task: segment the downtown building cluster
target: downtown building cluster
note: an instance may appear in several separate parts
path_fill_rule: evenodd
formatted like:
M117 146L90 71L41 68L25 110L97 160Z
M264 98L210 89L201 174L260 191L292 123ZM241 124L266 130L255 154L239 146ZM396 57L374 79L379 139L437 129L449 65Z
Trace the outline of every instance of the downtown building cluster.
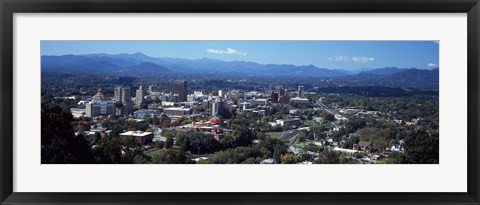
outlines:
M159 92L155 85L150 85L146 91L141 85L135 92L135 96L132 96L132 92L130 87L124 87L120 86L114 87L114 93L113 97L107 97L100 88L94 96L78 101L78 108L72 108L71 111L74 117L80 117L95 118L100 120L104 118L127 118L142 119L148 117L168 118L173 120L181 118L199 118L204 120L195 121L183 127L213 135L215 139L219 140L230 134L230 130L223 128L223 115L233 110L237 112L250 112L256 115L262 116L273 112L280 106L289 104L296 105L298 104L309 105L309 101L305 98L305 93L303 85L298 87L298 91L288 92L283 86L279 85L274 88L263 92L257 91L245 91L221 89L208 92L204 91L189 91L187 81L179 80L174 80L170 92ZM292 125L299 125L299 120L294 118L277 121L272 123L277 123L283 126L284 121ZM134 135L135 133L126 133L124 135L129 134ZM138 135L142 135L142 133L136 133Z
M277 105L294 104L303 104L308 105L309 101L305 96L304 86L299 86L297 92L288 92L280 85L274 89L263 92L253 91L224 90L222 89L207 93L204 91L194 91L189 93L187 81L177 80L172 83L171 92L166 93L156 91L156 86L150 85L146 91L141 85L135 92L135 96L132 96L132 88L119 86L114 88L114 94L113 98L105 95L101 89L92 97L86 97L78 102L77 108L72 108L71 110L74 117L88 117L92 118L99 117L126 116L133 115L139 117L152 116L156 114L163 113L173 117L179 117L197 114L201 114L213 116L219 116L226 108L234 108L238 111L251 112L259 114L264 114ZM194 109L200 106L206 106L208 111L200 113L195 113ZM147 109L142 109L142 105L146 105Z

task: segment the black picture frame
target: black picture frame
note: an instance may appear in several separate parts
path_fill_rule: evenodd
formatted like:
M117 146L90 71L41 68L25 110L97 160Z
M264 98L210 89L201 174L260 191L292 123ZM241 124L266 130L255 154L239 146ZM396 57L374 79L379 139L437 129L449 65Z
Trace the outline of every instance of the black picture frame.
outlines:
M190 0L80 0L68 1L64 0L0 0L1 20L1 53L0 57L1 67L0 111L1 115L0 132L0 204L185 204L341 204L353 204L357 203L368 204L480 204L479 195L479 131L478 127L479 107L479 66L480 52L479 20L480 6L478 0L338 0ZM226 12L253 13L257 12L276 13L298 13L317 12L340 13L346 12L361 13L468 13L468 168L468 188L466 193L272 193L267 190L263 193L19 193L13 192L13 141L13 105L13 13L35 13L70 13L157 12L176 13L199 12Z

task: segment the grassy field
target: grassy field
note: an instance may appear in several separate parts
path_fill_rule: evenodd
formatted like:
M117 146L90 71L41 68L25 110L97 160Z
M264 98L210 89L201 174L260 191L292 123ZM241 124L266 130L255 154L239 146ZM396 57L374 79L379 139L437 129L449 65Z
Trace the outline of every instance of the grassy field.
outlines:
M312 126L314 125L321 124L312 120L307 120L303 123L309 126Z
M274 138L280 138L282 133L283 132L266 132L266 135Z
M163 149L153 149L151 150L147 152L146 151L146 155L151 157L157 153L158 153ZM179 149L181 147L176 145L175 145L171 148L175 149Z
M303 149L306 145L306 143L304 142L300 142L297 140L295 140L295 142L293 144L294 147L298 148L302 148Z
M153 150L146 153L147 156L152 157L153 157L154 154L159 152L161 150L157 149L159 150Z

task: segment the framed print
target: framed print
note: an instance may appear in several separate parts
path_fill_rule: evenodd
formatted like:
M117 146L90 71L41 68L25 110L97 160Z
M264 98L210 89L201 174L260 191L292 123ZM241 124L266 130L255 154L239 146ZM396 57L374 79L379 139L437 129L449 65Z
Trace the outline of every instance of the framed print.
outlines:
M38 1L2 1L1 61L2 65L1 96L1 204L90 203L94 204L141 203L172 204L217 203L258 204L369 203L434 204L438 203L479 204L478 177L478 21L478 1L335 1L189 1Z

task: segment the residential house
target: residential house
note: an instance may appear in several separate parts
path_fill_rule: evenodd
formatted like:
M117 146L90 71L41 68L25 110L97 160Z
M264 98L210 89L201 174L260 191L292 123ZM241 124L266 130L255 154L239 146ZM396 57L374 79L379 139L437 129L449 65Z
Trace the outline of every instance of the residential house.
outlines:
M371 142L367 141L359 141L359 143L358 144L354 144L353 147L354 150L357 150L366 151L368 154L372 148L373 150L373 144Z

